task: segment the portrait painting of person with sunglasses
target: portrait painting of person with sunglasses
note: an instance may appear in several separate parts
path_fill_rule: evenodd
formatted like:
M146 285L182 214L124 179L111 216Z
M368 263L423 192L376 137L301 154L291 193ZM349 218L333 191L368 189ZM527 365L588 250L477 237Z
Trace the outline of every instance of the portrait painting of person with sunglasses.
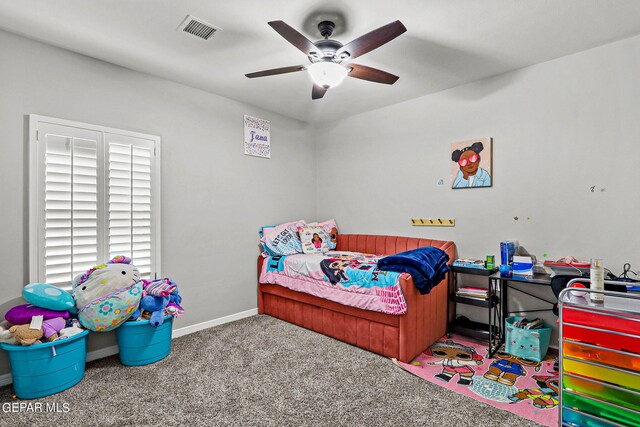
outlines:
M485 149L484 143L479 141L471 144L460 149L456 149L452 152L451 159L456 164L452 168L452 177L453 179L452 188L464 188L487 187L491 187L492 183L490 168L490 150L488 150L489 162L482 162L482 165L486 168L481 167L481 163L482 158L480 153ZM490 145L490 138L488 142Z

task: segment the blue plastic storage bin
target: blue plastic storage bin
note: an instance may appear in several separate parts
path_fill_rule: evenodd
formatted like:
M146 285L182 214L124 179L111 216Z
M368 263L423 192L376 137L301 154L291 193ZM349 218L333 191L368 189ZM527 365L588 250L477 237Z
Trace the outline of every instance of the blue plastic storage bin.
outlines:
M505 341L505 348L506 352L513 355L521 358L540 362L545 358L550 342L552 327L545 324L542 328L536 329L526 329L514 326L515 323L523 317L513 316L505 319L505 328L506 332Z
M163 359L169 355L171 348L171 343L173 316L166 316L163 324L155 328L151 326L148 320L142 321L129 321L124 323L116 329L116 335L119 348L120 362L127 366L138 366L150 364Z
M87 337L89 331L86 330L69 338L48 343L36 344L28 346L14 345L0 343L0 347L7 351L11 369L14 390L17 397L23 399L34 399L58 393L71 387L81 381L85 372Z

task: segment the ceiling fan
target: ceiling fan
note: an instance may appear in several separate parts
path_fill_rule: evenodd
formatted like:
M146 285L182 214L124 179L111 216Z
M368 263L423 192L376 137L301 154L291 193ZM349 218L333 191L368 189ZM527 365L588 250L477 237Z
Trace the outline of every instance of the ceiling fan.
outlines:
M323 97L329 88L339 85L347 76L378 83L393 84L397 81L399 77L387 72L370 67L346 62L365 54L391 41L406 31L405 26L398 20L370 32L344 45L338 41L329 38L333 32L335 25L332 21L323 21L318 24L318 28L323 39L313 42L283 21L272 21L267 23L283 37L306 55L310 61L312 65L298 65L267 70L246 74L248 78L262 77L307 70L314 81L312 92L312 99L319 99Z

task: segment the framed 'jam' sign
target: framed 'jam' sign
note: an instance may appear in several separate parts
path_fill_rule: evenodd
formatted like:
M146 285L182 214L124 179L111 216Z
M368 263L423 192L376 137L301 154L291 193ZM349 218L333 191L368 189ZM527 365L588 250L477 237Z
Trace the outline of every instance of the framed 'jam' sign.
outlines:
M244 154L247 155L266 158L270 158L270 121L246 115L244 115Z

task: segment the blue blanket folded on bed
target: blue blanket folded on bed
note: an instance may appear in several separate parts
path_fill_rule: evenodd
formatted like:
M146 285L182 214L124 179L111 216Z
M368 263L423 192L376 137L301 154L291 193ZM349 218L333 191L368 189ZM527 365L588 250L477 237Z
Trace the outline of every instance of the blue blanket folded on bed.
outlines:
M438 248L428 246L400 253L383 258L377 263L380 270L396 272L404 272L409 273L412 277L415 285L421 294L428 294L434 286L441 282L445 275L450 270L447 264L449 257L445 252Z

